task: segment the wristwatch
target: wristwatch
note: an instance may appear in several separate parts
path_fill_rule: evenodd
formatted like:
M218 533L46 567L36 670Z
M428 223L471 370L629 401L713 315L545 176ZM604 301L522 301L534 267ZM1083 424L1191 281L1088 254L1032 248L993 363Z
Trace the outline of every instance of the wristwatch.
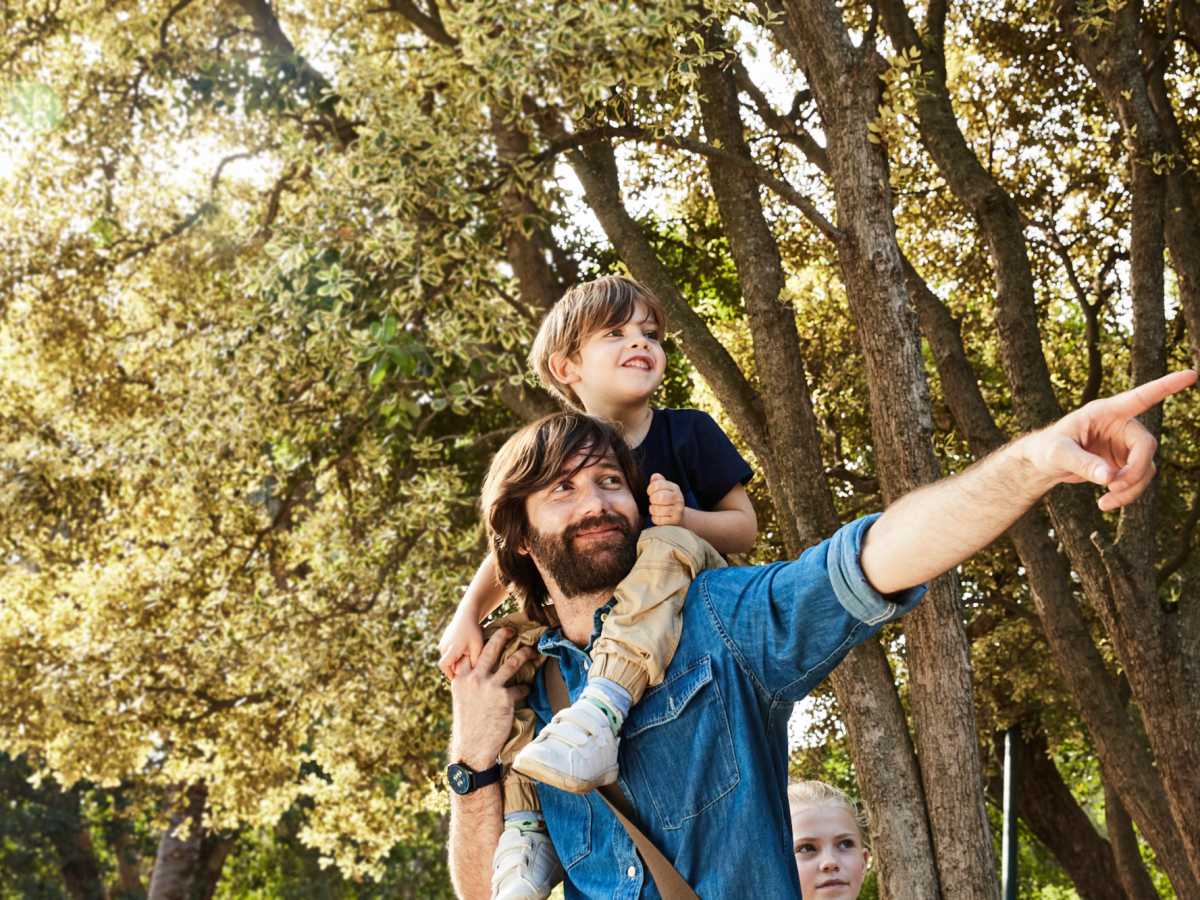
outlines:
M478 789L499 781L502 771L502 765L498 762L491 767L478 773L465 763L459 762L451 764L447 767L447 777L450 789L460 795L466 795Z

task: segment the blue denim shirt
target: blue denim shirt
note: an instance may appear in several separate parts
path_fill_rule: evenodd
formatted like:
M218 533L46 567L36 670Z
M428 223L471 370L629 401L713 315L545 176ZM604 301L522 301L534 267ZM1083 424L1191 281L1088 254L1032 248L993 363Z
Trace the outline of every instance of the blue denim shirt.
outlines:
M619 758L620 786L636 811L639 825L702 898L800 897L786 796L788 752L787 723L795 702L804 697L858 644L920 601L924 586L884 598L868 584L858 562L862 538L876 515L854 521L792 562L704 571L693 583L685 601L681 641L662 683L650 689L631 711L623 727ZM548 830L566 872L566 898L659 898L659 893L626 834L596 791L581 797L537 784ZM557 658L572 701L585 686L590 657L554 629L541 639L541 652ZM540 674L529 700L541 727L552 715ZM593 640L599 633L605 608L597 610Z

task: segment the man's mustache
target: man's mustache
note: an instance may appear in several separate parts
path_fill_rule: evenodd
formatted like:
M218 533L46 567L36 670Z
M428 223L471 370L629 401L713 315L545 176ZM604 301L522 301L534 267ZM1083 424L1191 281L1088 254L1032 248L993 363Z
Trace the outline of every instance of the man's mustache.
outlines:
M603 513L588 517L567 527L564 531L563 536L564 543L570 542L582 531L608 527L614 527L620 530L622 535L629 535L632 530L631 524L623 517L614 513Z

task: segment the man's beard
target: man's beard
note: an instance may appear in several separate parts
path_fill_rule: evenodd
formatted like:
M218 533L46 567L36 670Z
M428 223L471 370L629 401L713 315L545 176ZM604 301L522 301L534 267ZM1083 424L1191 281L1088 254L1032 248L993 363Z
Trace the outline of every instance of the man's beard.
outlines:
M637 538L629 521L617 514L608 513L593 516L567 527L560 535L543 534L531 528L529 543L530 550L538 565L557 585L564 597L569 598L614 589L633 567L637 553ZM613 526L619 530L602 543L597 541L586 552L578 552L572 542L580 531L602 527Z

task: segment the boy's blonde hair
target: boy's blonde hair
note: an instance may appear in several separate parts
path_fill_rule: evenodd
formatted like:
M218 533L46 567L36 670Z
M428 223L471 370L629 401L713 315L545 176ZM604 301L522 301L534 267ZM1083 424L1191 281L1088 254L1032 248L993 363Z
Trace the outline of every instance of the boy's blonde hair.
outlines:
M843 808L848 812L858 828L860 839L865 847L868 841L868 825L865 817L856 804L847 794L832 785L816 780L806 780L789 783L787 793L789 806L793 814L798 809L833 806Z
M647 288L631 278L609 274L572 287L544 317L532 346L528 361L542 385L575 410L584 411L581 401L573 389L555 379L550 368L551 357L557 353L570 358L577 356L584 341L596 332L626 324L634 315L639 301L645 305L662 336L666 329L666 315L662 302Z

